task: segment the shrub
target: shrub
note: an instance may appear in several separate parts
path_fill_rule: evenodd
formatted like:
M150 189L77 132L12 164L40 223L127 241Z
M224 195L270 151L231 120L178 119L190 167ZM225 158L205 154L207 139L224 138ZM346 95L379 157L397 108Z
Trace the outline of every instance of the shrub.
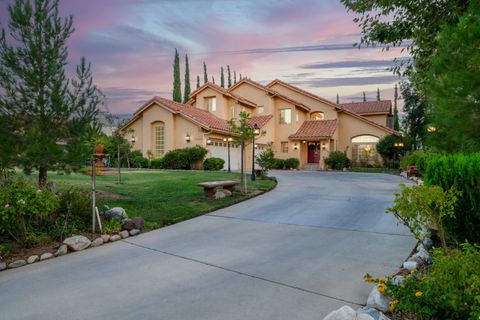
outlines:
M332 169L337 170L341 170L344 168L346 168L350 167L351 163L345 152L339 151L334 151L330 153L330 154L325 160L325 164L328 166Z
M300 163L298 159L296 158L289 158L287 159L286 159L284 163L285 163L285 168L288 169L297 169L299 167Z
M220 158L212 157L213 158L208 158L204 161L203 166L204 164L204 170L214 171L223 169L225 162L224 160Z
M426 167L425 174L425 183L429 185L435 185L447 190L453 187L461 192L455 211L455 219L449 217L445 221L445 228L448 235L460 242L467 240L473 243L480 241L480 152L468 155L463 155L459 154L436 157L429 160Z
M149 163L148 159L147 159L142 156L136 156L132 161L132 166L135 168L148 168L149 164Z
M275 162L274 153L271 148L267 148L267 149L263 151L258 155L256 157L256 162L262 169L262 175L265 176L267 175L268 171L275 167ZM282 166L283 168L283 163Z
M116 218L106 221L102 227L104 233L116 233L122 230L123 224L121 220L122 219Z
M200 146L196 146L192 148L175 149L175 150L168 151L160 161L159 166L164 169L177 169L186 170L193 169L197 162L202 162L208 152L207 149Z
M401 169L406 170L408 166L416 166L420 173L423 175L425 171L427 160L432 157L432 155L425 152L426 151L420 150L416 150L406 155L401 159L400 164Z
M162 158L155 158L151 160L150 161L150 168L155 169L162 169Z
M273 169L284 169L285 167L285 160L277 158L275 158L273 162Z
M401 142L402 138L398 136L392 134L384 137L377 143L376 148L377 152L381 155L386 165L390 167L398 167L396 161L393 160L405 152L405 146L402 148L396 147L395 144Z

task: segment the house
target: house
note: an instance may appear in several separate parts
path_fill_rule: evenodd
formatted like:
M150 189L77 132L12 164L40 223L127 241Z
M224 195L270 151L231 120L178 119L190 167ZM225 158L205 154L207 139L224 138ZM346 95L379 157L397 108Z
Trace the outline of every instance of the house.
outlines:
M209 151L208 157L219 157L227 161L229 149L232 170L240 169L240 148L229 141L230 136L228 120L238 118L240 111L249 112L251 125L257 124L265 134L256 139L254 151L252 143L246 146L246 168L251 167L253 153L257 154L268 147L272 147L277 158L298 158L303 168L320 169L325 168L324 159L334 150L345 151L355 165L378 164L382 162L376 151L375 144L383 137L390 134L400 134L390 128L391 118L391 101L384 101L344 104L339 105L295 86L276 79L265 86L249 79L243 79L227 89L208 82L190 94L189 100L186 105L156 96L140 107L123 127L135 136L133 148L139 150L147 157L160 157L170 150L198 145L205 146Z

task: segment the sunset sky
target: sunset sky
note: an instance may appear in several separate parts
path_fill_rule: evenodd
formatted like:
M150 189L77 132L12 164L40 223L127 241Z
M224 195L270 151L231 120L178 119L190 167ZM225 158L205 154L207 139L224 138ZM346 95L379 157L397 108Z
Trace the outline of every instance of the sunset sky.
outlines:
M193 90L196 86L196 74L200 75L203 83L202 61L207 63L209 77L214 76L218 85L220 78L220 66L230 65L231 70L262 83L278 78L334 101L338 92L341 102L360 101L365 90L369 99L375 99L377 86L382 91L382 98L392 99L394 84L400 80L387 69L393 65L393 59L405 56L398 47L385 52L380 48L353 48L352 44L360 40L360 30L352 20L354 16L337 0L102 0L60 0L62 14L73 14L75 31L69 42L71 70L83 55L92 62L95 81L106 95L108 108L112 113L131 113L145 101L155 95L171 98L172 84L172 66L175 47L181 56L182 92L183 88L184 55L188 54L190 60L191 84ZM7 6L12 0L0 0L0 22L3 28L8 22Z

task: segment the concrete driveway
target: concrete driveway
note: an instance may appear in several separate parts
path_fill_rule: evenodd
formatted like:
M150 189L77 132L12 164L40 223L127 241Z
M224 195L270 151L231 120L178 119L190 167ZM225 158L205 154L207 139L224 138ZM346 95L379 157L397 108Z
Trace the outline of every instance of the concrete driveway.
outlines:
M393 217L384 213L400 183L406 181L397 176L378 174L303 172L274 172L280 182L275 190L251 200L176 225L96 248L0 273L0 319L175 319L181 320L194 319L222 320L233 319L320 319L332 310L346 304L356 307L365 302L371 287L363 282L362 274L385 275L396 270L414 247L415 241L404 228L397 226Z

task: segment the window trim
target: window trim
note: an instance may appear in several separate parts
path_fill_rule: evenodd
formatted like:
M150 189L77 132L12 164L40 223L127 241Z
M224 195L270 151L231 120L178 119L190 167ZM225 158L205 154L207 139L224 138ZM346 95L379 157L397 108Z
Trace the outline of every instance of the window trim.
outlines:
M216 112L217 110L216 96L209 96L204 98L206 102L207 110L210 112ZM213 104L212 102L212 106L210 105L209 101L214 101L215 103Z
M289 142L287 141L283 141L280 143L281 153L288 153L289 151ZM286 146L286 148L283 147Z
M279 124L282 125L288 125L292 123L292 108L284 108L279 110ZM282 122L282 111L286 111L288 110L289 112L289 122L285 121L286 122ZM285 115L283 118L286 119Z

